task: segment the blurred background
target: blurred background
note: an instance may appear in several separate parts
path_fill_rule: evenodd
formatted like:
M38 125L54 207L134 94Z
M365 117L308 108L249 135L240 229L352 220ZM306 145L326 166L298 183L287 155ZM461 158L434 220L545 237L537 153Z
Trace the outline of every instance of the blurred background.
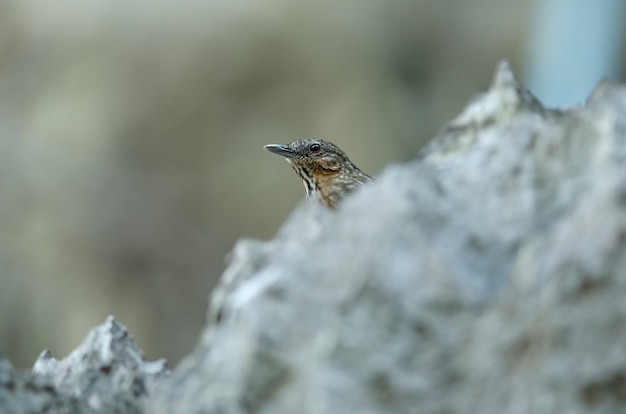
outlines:
M305 192L300 181L282 159L261 149L266 143L287 143L299 137L325 137L340 145L357 165L374 176L388 164L407 161L478 92L487 88L498 60L508 59L516 72L547 104L568 105L581 101L602 75L623 79L624 11L620 0L583 1L551 0L528 2L488 0L463 1L391 0L300 1L284 0L89 0L5 0L0 3L0 351L19 367L28 368L45 347L61 358L79 344L89 330L111 314L127 326L149 359L165 357L173 367L195 344L204 321L208 295L223 270L225 256L238 237L270 238Z

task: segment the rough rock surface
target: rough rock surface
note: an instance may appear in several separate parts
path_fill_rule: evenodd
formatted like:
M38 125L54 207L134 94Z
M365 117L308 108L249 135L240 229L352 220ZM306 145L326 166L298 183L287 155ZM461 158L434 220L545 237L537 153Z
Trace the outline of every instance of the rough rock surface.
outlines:
M516 82L507 64L500 64L489 91L475 98L412 163L389 167L376 181L345 201L335 213L313 203L302 203L272 241L241 240L234 248L231 261L213 295L209 311L209 322L197 347L172 373L152 386L165 367L143 363L141 356L91 338L63 362L50 361L45 354L36 364L34 377L11 381L47 381L48 387L29 389L30 394L49 393L50 404L65 396L60 405L71 413L70 404L111 413L112 401L122 401L132 413L144 399L148 413L302 414L479 413L620 413L626 411L626 108L626 87L600 84L583 106L561 111L546 109ZM6 379L18 374L0 360L0 402L16 403ZM103 332L115 332L109 320ZM109 362L120 357L121 366Z
M82 344L66 358L60 361L53 358L49 351L44 351L35 363L32 374L23 373L14 369L7 360L0 357L0 413L137 413L142 412L142 405L154 381L169 374L164 360L152 362L145 361L141 352L124 327L109 317L105 323L93 329Z
M93 412L85 404L78 400L58 393L50 382L37 377L33 377L26 373L20 372L14 368L8 360L0 356L0 412L5 413L89 413Z
M235 247L231 263L213 297L209 316L210 322L197 349L177 369L152 401L152 412L255 413L558 413L623 412L626 408L626 122L626 87L602 83L583 106L563 111L546 109L516 82L507 64L500 64L489 91L475 98L433 141L414 162L388 168L375 182L347 200L336 213L305 202L290 218L273 241L265 242L243 240Z

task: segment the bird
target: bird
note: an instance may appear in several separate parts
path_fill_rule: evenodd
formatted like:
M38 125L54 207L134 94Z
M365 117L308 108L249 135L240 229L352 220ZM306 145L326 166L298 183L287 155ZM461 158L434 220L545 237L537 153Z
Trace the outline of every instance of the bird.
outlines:
M371 177L358 168L339 147L327 140L306 138L296 140L287 145L277 144L267 144L263 148L277 155L284 156L286 160L293 168L303 181L308 199L315 199L331 209L335 209L346 196L359 188L373 181Z

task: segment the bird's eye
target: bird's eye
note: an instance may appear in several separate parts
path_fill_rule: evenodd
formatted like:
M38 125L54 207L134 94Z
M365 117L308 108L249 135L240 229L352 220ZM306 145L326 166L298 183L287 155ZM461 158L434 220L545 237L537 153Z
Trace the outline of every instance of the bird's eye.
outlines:
M310 151L315 153L319 152L321 148L320 144L316 143L312 144L311 144L309 148Z

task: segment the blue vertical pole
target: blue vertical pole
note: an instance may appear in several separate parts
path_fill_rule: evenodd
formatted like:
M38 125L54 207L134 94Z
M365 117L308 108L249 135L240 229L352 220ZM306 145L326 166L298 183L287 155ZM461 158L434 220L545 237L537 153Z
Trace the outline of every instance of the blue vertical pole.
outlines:
M619 66L626 56L624 49L624 32L626 24L626 0L535 0L534 20L531 24L525 72L525 85L547 106L567 107L583 101L599 80L605 77L615 79L619 72Z

